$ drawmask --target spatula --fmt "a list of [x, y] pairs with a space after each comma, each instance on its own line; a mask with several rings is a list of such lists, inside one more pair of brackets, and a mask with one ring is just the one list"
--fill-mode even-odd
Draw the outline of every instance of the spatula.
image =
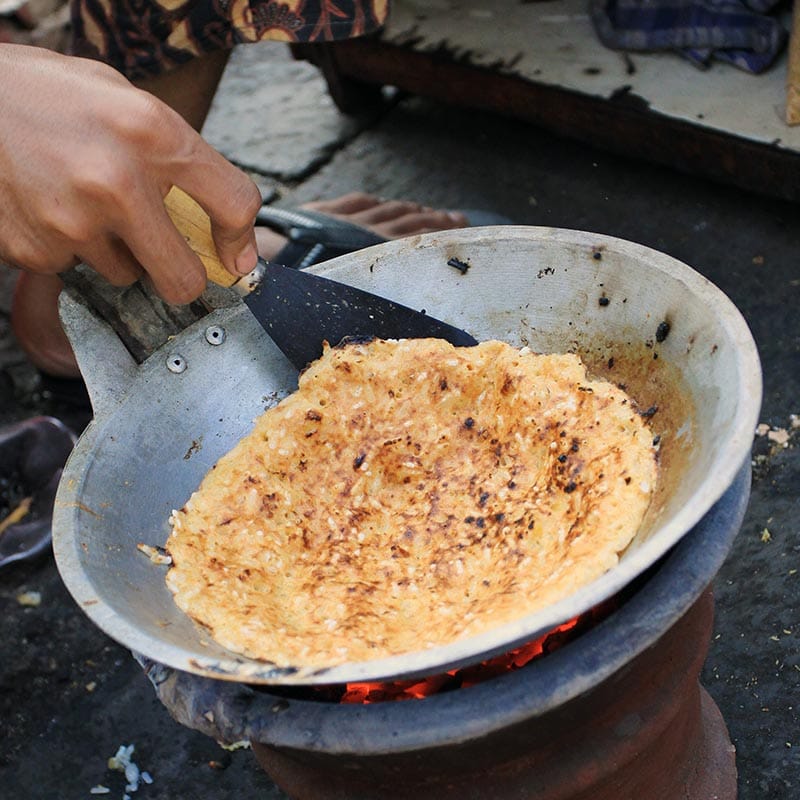
[[188, 195], [177, 187], [173, 187], [165, 199], [165, 205], [171, 218], [205, 266], [209, 279], [220, 285], [232, 287], [242, 295], [244, 302], [277, 345], [299, 371], [322, 354], [323, 340], [333, 346], [350, 337], [374, 337], [386, 339], [441, 337], [457, 346], [477, 345], [477, 340], [465, 331], [393, 301], [323, 277], [259, 259], [256, 269], [248, 275], [238, 279], [227, 271], [219, 259], [211, 232], [210, 220], [201, 207]]

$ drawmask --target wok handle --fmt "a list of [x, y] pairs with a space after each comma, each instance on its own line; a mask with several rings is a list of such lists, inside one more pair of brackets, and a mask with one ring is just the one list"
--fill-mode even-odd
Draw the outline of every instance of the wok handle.
[[203, 263], [209, 280], [221, 286], [231, 287], [240, 277], [232, 275], [225, 267], [219, 258], [212, 234], [210, 218], [195, 200], [177, 186], [173, 186], [164, 199], [164, 204], [173, 223], [184, 237], [191, 248]]

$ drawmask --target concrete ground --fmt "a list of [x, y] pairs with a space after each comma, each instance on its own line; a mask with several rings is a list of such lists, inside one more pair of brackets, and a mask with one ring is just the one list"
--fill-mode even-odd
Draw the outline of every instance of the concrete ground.
[[[800, 722], [796, 705], [800, 694], [800, 461], [793, 415], [800, 414], [800, 232], [797, 207], [593, 150], [511, 121], [405, 98], [374, 119], [346, 120], [334, 110], [313, 67], [292, 62], [280, 45], [239, 50], [229, 68], [205, 131], [209, 140], [275, 191], [278, 204], [291, 205], [356, 189], [448, 207], [492, 209], [522, 223], [599, 231], [648, 245], [688, 263], [725, 291], [746, 315], [763, 360], [765, 393], [761, 419], [774, 433], [754, 437], [754, 484], [749, 511], [733, 550], [715, 583], [717, 602], [716, 630], [702, 679], [724, 715], [737, 751], [740, 800], [791, 800], [800, 794]], [[246, 750], [224, 751], [212, 740], [173, 723], [130, 654], [96, 629], [72, 602], [50, 557], [0, 570], [0, 797], [39, 799], [89, 797], [92, 786], [105, 785], [115, 799], [124, 796], [124, 776], [107, 769], [107, 760], [122, 745], [135, 744], [133, 759], [155, 779], [138, 790], [142, 800], [185, 798], [284, 798]], [[13, 275], [5, 271], [0, 282], [0, 424], [42, 413], [56, 413], [78, 427], [82, 419], [43, 394], [8, 329], [8, 313]], [[22, 592], [39, 592], [42, 603], [31, 607], [18, 602]]]

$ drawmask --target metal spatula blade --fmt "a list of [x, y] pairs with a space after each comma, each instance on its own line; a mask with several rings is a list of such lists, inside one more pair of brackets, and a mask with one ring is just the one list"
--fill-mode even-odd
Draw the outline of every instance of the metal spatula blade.
[[317, 275], [260, 260], [258, 286], [244, 296], [244, 301], [270, 336], [295, 367], [300, 370], [322, 355], [323, 340], [334, 346], [346, 338], [365, 337], [388, 339], [435, 337], [444, 339], [456, 346], [473, 346], [478, 341], [465, 331], [429, 316], [425, 313], [358, 289]]

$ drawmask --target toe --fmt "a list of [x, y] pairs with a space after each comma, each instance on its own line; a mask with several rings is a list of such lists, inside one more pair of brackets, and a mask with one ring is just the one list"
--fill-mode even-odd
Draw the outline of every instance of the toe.
[[303, 205], [304, 208], [339, 216], [345, 216], [365, 211], [380, 205], [384, 202], [378, 197], [364, 192], [353, 192], [334, 199], [308, 203]]
[[467, 226], [468, 222], [464, 215], [452, 212], [428, 210], [421, 210], [404, 214], [375, 225], [373, 230], [387, 238], [394, 238], [428, 232], [453, 229]]
[[351, 223], [365, 227], [385, 238], [395, 238], [434, 231], [465, 227], [469, 224], [467, 218], [459, 212], [437, 210], [414, 201], [400, 200], [387, 200], [365, 193], [355, 192], [332, 200], [306, 204], [303, 207], [344, 219]]

